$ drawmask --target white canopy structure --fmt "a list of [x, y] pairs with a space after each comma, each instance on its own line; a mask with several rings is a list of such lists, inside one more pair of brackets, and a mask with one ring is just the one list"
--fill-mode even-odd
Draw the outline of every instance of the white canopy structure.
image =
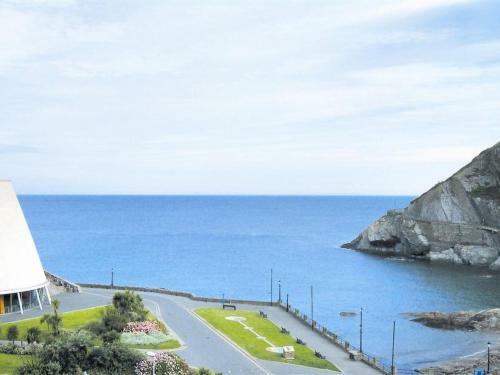
[[49, 283], [46, 277], [30, 231], [13, 187], [10, 181], [0, 181], [0, 314], [19, 311], [23, 314], [24, 309], [38, 305], [42, 310], [42, 302], [46, 297], [50, 304], [50, 296], [47, 287]]

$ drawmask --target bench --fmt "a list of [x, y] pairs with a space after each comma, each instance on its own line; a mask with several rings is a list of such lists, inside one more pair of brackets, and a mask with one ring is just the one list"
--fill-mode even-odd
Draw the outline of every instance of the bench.
[[267, 314], [262, 311], [259, 311], [259, 314], [261, 318], [266, 319], [267, 319]]
[[225, 304], [224, 302], [223, 307], [223, 309], [231, 309], [236, 310], [236, 305], [230, 304]]
[[317, 351], [315, 351], [315, 356], [318, 358], [322, 359], [326, 359], [326, 357], [319, 352]]
[[281, 333], [287, 335], [291, 334], [290, 333], [290, 331], [288, 331], [285, 327], [281, 327]]
[[304, 341], [297, 337], [296, 339], [296, 343], [300, 345], [306, 345], [306, 343]]
[[348, 350], [348, 352], [350, 360], [357, 361], [361, 360], [362, 356], [362, 355], [359, 351], [355, 350]]

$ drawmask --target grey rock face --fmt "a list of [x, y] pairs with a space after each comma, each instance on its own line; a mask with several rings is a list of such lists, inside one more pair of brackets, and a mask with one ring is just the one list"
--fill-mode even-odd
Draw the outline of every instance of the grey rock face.
[[496, 271], [500, 271], [500, 256], [496, 261], [491, 264], [490, 264], [489, 268], [492, 270]]
[[369, 226], [355, 239], [342, 247], [382, 254], [395, 254], [403, 256], [418, 257], [429, 260], [476, 266], [489, 266], [493, 270], [500, 270], [498, 258], [500, 254], [500, 142], [484, 151], [471, 162], [445, 181], [439, 183], [422, 195], [411, 202], [409, 206], [401, 210], [392, 210]]

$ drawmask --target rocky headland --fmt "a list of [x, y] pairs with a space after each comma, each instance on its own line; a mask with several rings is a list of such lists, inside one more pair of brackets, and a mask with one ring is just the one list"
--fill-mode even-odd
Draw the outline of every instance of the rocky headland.
[[413, 321], [420, 323], [429, 327], [445, 329], [471, 330], [492, 331], [500, 332], [500, 308], [495, 308], [479, 311], [465, 311], [449, 313], [439, 312], [406, 313], [402, 315], [409, 317]]
[[437, 184], [428, 191], [412, 201], [408, 207], [398, 210], [392, 210], [369, 226], [355, 239], [341, 247], [381, 254], [420, 258], [438, 262], [488, 267], [492, 270], [500, 272], [500, 142], [475, 157], [469, 164], [444, 181]]

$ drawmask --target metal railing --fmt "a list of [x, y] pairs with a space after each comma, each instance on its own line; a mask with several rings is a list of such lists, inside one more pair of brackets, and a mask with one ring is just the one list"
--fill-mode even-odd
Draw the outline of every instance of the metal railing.
[[419, 374], [414, 370], [400, 369], [395, 365], [394, 370], [391, 365], [380, 358], [372, 354], [365, 351], [360, 351], [359, 348], [349, 342], [312, 319], [306, 314], [302, 313], [299, 309], [295, 308], [289, 304], [287, 309], [287, 305], [280, 302], [279, 305], [304, 324], [312, 327], [313, 330], [318, 333], [332, 343], [339, 347], [347, 353], [356, 352], [361, 361], [384, 374], [391, 375], [396, 373], [401, 374], [412, 374], [410, 375]]

